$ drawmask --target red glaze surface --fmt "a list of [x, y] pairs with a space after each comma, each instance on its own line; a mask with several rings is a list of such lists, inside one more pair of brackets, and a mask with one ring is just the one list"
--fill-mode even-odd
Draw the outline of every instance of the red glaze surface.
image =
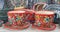
[[[33, 28], [42, 29], [42, 30], [52, 30], [56, 28], [56, 25], [55, 24], [51, 24], [53, 22], [54, 19], [54, 12], [51, 13], [51, 11], [47, 11], [47, 12], [46, 11], [43, 11], [42, 14], [41, 11], [40, 12], [38, 11], [35, 12], [35, 23], [34, 24], [32, 24], [32, 26]], [[50, 12], [47, 14], [47, 12]], [[38, 14], [37, 12], [39, 12]], [[53, 28], [51, 26], [53, 26]], [[45, 12], [46, 12], [46, 13]]]

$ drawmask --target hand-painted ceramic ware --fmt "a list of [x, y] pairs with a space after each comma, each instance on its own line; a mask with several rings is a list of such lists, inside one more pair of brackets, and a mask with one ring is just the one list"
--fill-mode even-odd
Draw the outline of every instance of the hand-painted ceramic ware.
[[34, 3], [33, 10], [38, 11], [43, 10], [47, 4], [45, 3], [36, 3], [35, 5]]
[[35, 22], [36, 23], [32, 24], [33, 29], [34, 28], [45, 30], [53, 30], [57, 27], [55, 26], [57, 25], [53, 24], [52, 23], [54, 19], [54, 12], [48, 11], [36, 11], [35, 14]]
[[9, 12], [8, 13], [8, 19], [10, 23], [14, 24], [14, 22], [23, 21], [23, 19], [22, 19], [25, 12], [26, 11], [11, 11]]
[[54, 12], [46, 11], [36, 11], [35, 14], [35, 22], [38, 22], [39, 25], [39, 23], [42, 24], [52, 22], [53, 22], [54, 18]]
[[32, 10], [27, 9], [26, 12], [26, 18], [28, 21], [29, 22], [33, 24], [35, 21], [35, 17], [34, 19], [35, 13], [35, 12], [36, 11]]
[[[17, 11], [9, 11], [8, 14], [8, 20], [10, 26], [11, 25], [10, 29], [12, 27], [15, 27], [11, 29], [24, 29], [25, 26], [25, 28], [29, 26], [29, 24], [25, 19], [25, 11], [19, 10]], [[6, 26], [7, 22], [5, 25], [5, 28]], [[8, 26], [8, 25], [7, 25], [7, 26]]]

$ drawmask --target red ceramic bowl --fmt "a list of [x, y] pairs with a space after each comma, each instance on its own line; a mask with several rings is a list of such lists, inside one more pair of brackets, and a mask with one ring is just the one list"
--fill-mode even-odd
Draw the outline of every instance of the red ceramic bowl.
[[9, 11], [8, 14], [8, 20], [9, 22], [14, 24], [14, 22], [24, 21], [23, 20], [25, 12], [26, 11], [17, 10], [19, 11]]
[[[53, 25], [54, 27], [53, 26], [52, 30], [55, 26], [55, 23], [54, 25], [50, 23], [52, 23], [54, 19], [54, 12], [50, 11], [36, 11], [35, 14], [35, 23], [31, 25], [34, 27], [38, 26], [36, 27], [40, 29], [39, 27], [41, 27], [41, 29], [46, 29], [46, 30], [50, 29], [51, 30], [50, 28], [48, 28], [49, 27]], [[44, 27], [48, 27], [46, 28], [44, 28]]]
[[18, 10], [16, 11], [9, 11], [8, 14], [8, 21], [12, 26], [10, 27], [14, 26], [13, 27], [17, 26], [17, 28], [21, 29], [21, 28], [18, 27], [22, 26], [22, 29], [24, 28], [29, 26], [29, 24], [25, 25], [26, 23], [27, 22], [28, 23], [26, 20], [25, 18], [26, 12], [25, 10]]
[[54, 12], [50, 11], [36, 11], [35, 14], [35, 21], [37, 22], [41, 22], [42, 24], [50, 22], [53, 22], [54, 18]]

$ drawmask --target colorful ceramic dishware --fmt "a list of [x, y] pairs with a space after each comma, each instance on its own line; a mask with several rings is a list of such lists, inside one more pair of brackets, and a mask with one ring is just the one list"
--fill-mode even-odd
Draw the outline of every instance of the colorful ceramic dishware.
[[[55, 24], [52, 24], [54, 20], [54, 12], [51, 12], [51, 11], [37, 11], [35, 12], [35, 23], [32, 25], [32, 27], [37, 27], [37, 29], [52, 30], [52, 29], [55, 29], [56, 26], [55, 26]], [[51, 26], [53, 26], [51, 27]], [[47, 29], [47, 28], [49, 28]], [[53, 27], [53, 28], [52, 28]], [[51, 28], [51, 29], [50, 29]]]
[[23, 29], [29, 27], [30, 24], [26, 21], [24, 17], [26, 12], [23, 10], [19, 10], [17, 11], [9, 11], [8, 14], [8, 22], [5, 24], [4, 25], [5, 28], [13, 29], [18, 30], [19, 29]]
[[8, 12], [8, 17], [9, 23], [10, 21], [13, 25], [14, 22], [23, 21], [22, 17], [23, 19], [23, 14], [25, 14], [25, 11], [12, 11]]
[[38, 11], [43, 10], [47, 4], [45, 3], [36, 3], [35, 5], [34, 3], [33, 10]]
[[26, 12], [26, 17], [25, 17], [27, 21], [28, 19], [28, 23], [29, 21], [32, 25], [35, 21], [35, 17], [34, 19], [35, 13], [35, 11], [30, 9], [27, 9]]
[[42, 24], [46, 23], [53, 22], [54, 18], [54, 12], [46, 11], [36, 11], [35, 16], [35, 18], [36, 22], [40, 22]]

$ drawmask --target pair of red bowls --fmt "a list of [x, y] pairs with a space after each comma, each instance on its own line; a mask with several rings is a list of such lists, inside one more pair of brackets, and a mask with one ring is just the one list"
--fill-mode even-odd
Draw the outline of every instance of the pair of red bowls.
[[[33, 28], [36, 28], [36, 27], [40, 29], [44, 29], [44, 30], [52, 30], [52, 29], [55, 29], [56, 26], [55, 24], [54, 25], [51, 24], [53, 21], [54, 20], [54, 12], [51, 12], [51, 11], [34, 11], [34, 10], [29, 10], [29, 9], [20, 9], [20, 10], [14, 10], [14, 11], [10, 11], [8, 12], [8, 23], [4, 24], [5, 27], [7, 28], [11, 28], [11, 29], [23, 29], [30, 26], [30, 23], [28, 21], [32, 22], [30, 20], [34, 20], [33, 22], [34, 22], [32, 25]], [[53, 28], [50, 27], [49, 29], [48, 27], [44, 28], [44, 25], [46, 25], [46, 26], [53, 26]], [[6, 25], [6, 24], [9, 24], [9, 25]], [[9, 25], [11, 25], [10, 27]], [[21, 26], [22, 28], [20, 28]], [[40, 26], [41, 28], [39, 28]], [[26, 25], [23, 25], [26, 24]], [[47, 24], [49, 24], [47, 25]], [[33, 15], [34, 15], [34, 16]], [[12, 28], [11, 27], [12, 27]], [[50, 28], [51, 28], [51, 29]]]

